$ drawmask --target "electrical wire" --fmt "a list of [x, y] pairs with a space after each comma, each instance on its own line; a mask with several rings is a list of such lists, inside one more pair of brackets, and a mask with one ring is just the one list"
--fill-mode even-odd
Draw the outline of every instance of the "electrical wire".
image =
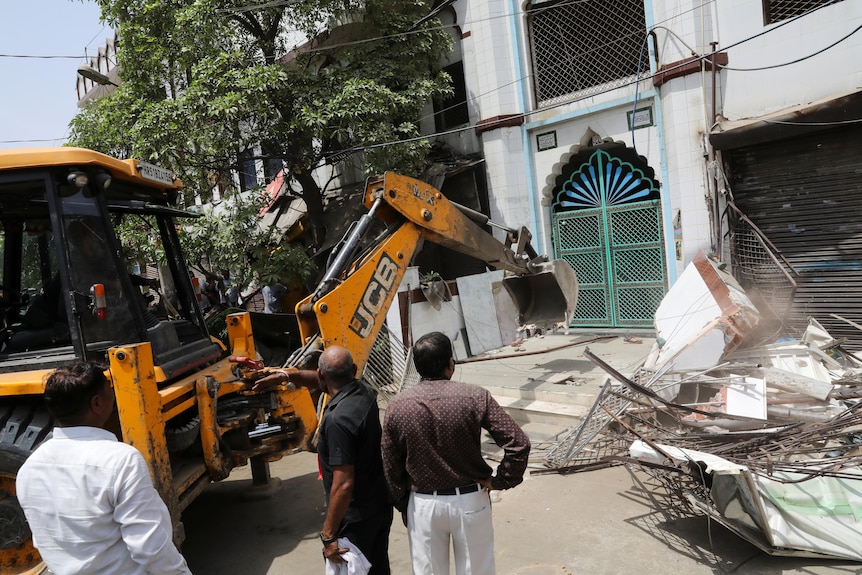
[[635, 83], [635, 91], [632, 111], [630, 132], [632, 144], [632, 148], [636, 154], [637, 152], [634, 135], [635, 128], [635, 116], [637, 109], [640, 82], [638, 80], [641, 72], [642, 62], [644, 52], [648, 45], [648, 42], [650, 35], [646, 34], [641, 44], [641, 48], [639, 52], [638, 62], [636, 70]]
[[[413, 142], [458, 133], [477, 128], [473, 124], [461, 127], [413, 137], [362, 146], [358, 146], [328, 153], [318, 166], [325, 165], [326, 158], [340, 154], [352, 154], [368, 150]], [[640, 80], [653, 79], [658, 73], [640, 78], [640, 66], [643, 49], [642, 45], [637, 72], [634, 80], [606, 90], [542, 107], [512, 116], [524, 118], [530, 115], [544, 112], [617, 90], [635, 84], [636, 92], [633, 111], [637, 109], [637, 92]], [[823, 8], [842, 0], [833, 0], [785, 21], [772, 28], [765, 30], [718, 50], [696, 57], [702, 62], [713, 55], [757, 38]], [[575, 4], [590, 2], [595, 0], [572, 0], [537, 10], [484, 18], [470, 21], [469, 24], [526, 14], [533, 15], [539, 12]], [[0, 54], [0, 57], [13, 58], [81, 58], [81, 56], [39, 56]], [[400, 37], [411, 33], [406, 32], [395, 35], [381, 37], [326, 47], [326, 49], [383, 39]], [[801, 61], [827, 50], [856, 33], [862, 26], [859, 26], [852, 32], [836, 42], [812, 55], [796, 60]], [[511, 85], [531, 78], [535, 74], [529, 74], [481, 95], [487, 95]], [[678, 17], [687, 12], [703, 8], [717, 0], [706, 0], [698, 6], [662, 21], [667, 22]], [[650, 30], [661, 29], [668, 31], [694, 53], [694, 50], [675, 33], [661, 24], [657, 24]], [[690, 61], [668, 68], [664, 68], [661, 72], [665, 74], [689, 64]], [[268, 3], [273, 6], [293, 4], [296, 0], [279, 1]], [[448, 28], [452, 26], [440, 26], [423, 29], [414, 33], [431, 30]], [[454, 103], [445, 110], [451, 109], [467, 102]], [[443, 111], [438, 111], [421, 119], [432, 118]], [[33, 142], [42, 141], [52, 141], [51, 138], [41, 140], [28, 140]], [[0, 143], [19, 143], [14, 141], [0, 141]], [[481, 96], [475, 96], [468, 101], [474, 101]], [[634, 135], [632, 130], [632, 142], [634, 147]], [[862, 120], [853, 120], [849, 123], [854, 123]], [[737, 70], [733, 68], [724, 67], [726, 69]], [[644, 43], [649, 39], [647, 34]]]
[[[569, 1], [557, 3], [555, 5], [528, 11], [519, 11], [512, 14], [504, 14], [497, 16], [492, 16], [485, 18], [474, 19], [467, 22], [462, 26], [474, 25], [481, 22], [485, 22], [503, 18], [527, 15], [531, 17], [549, 10], [557, 9], [575, 4], [579, 4], [596, 1], [597, 0], [569, 0]], [[431, 118], [469, 102], [476, 102], [478, 98], [486, 96], [511, 85], [519, 83], [532, 78], [535, 74], [529, 74], [524, 76], [490, 90], [480, 95], [474, 96], [463, 102], [457, 102], [441, 110], [438, 110], [421, 118], [420, 121]], [[396, 35], [375, 37], [356, 42], [351, 44], [364, 43], [403, 36], [409, 33], [421, 33], [427, 31], [446, 29], [454, 27], [458, 27], [458, 25], [453, 24], [433, 27], [428, 27], [421, 30], [410, 31]], [[681, 12], [662, 21], [662, 23], [669, 22], [689, 12], [702, 9], [717, 0], [705, 0], [699, 5], [687, 10]], [[307, 52], [312, 52], [335, 49], [344, 46], [350, 45], [351, 43], [344, 43], [311, 49]], [[326, 156], [328, 158], [337, 155], [346, 153], [351, 154], [356, 152], [351, 149], [335, 152]], [[654, 28], [662, 28], [673, 34], [684, 44], [688, 47], [688, 45], [677, 35], [660, 23]], [[269, 3], [273, 5], [288, 4], [293, 2], [293, 0], [289, 0], [285, 2], [275, 2]], [[408, 143], [422, 137], [411, 140], [402, 140], [396, 141], [393, 143]], [[432, 134], [430, 137], [449, 134], [455, 132], [451, 131], [449, 132]], [[431, 12], [435, 14], [439, 12], [438, 8]], [[448, 6], [447, 2], [440, 6], [443, 7]], [[693, 55], [697, 53], [689, 47]], [[473, 129], [472, 125], [463, 129]], [[638, 67], [638, 76], [640, 73], [640, 64]], [[568, 101], [560, 105], [572, 102]], [[537, 110], [532, 113], [534, 113], [543, 110]], [[634, 102], [637, 103], [637, 97]], [[416, 25], [414, 24], [411, 29]]]
[[217, 9], [216, 12], [221, 13], [247, 12], [274, 7], [295, 5], [304, 1], [302, 0], [272, 0], [274, 1], [256, 5], [249, 5], [233, 8], [225, 8]]
[[29, 139], [7, 140], [0, 140], [0, 144], [26, 143], [52, 142], [56, 142], [61, 141], [65, 139], [65, 137], [61, 138], [57, 138], [35, 139]]
[[34, 59], [83, 59], [87, 57], [86, 54], [80, 55], [34, 55], [12, 54], [0, 54], [0, 58]]
[[664, 30], [676, 39], [687, 48], [692, 56], [697, 56], [698, 54], [697, 50], [690, 46], [684, 39], [671, 29], [665, 26], [661, 25], [656, 25], [651, 28], [651, 31], [660, 30], [658, 29]]
[[727, 70], [744, 72], [768, 70], [795, 64], [819, 55], [846, 40], [859, 31], [862, 27], [862, 24], [843, 37], [818, 51], [813, 53], [791, 61], [767, 66], [752, 68], [738, 68], [720, 65], [717, 65], [722, 69]]
[[103, 26], [99, 32], [93, 36], [89, 42], [85, 45], [85, 49], [91, 45], [95, 41], [97, 37], [103, 33], [107, 27], [108, 26]]
[[[665, 74], [689, 65], [692, 61], [686, 61], [641, 78], [637, 77], [633, 80], [603, 91], [592, 93], [570, 100], [542, 107], [538, 107], [534, 110], [513, 115], [512, 118], [525, 118], [531, 115], [537, 114], [592, 98], [599, 95], [612, 92], [621, 88], [637, 84], [642, 80], [651, 79], [660, 73]], [[755, 34], [724, 47], [696, 57], [696, 61], [704, 61], [721, 52], [726, 51], [762, 36], [840, 0], [834, 0], [830, 3], [821, 5], [795, 17], [784, 21], [773, 27]], [[476, 125], [469, 125], [463, 127], [405, 139], [351, 148], [333, 153], [352, 153], [405, 143], [409, 143], [428, 138], [432, 138], [474, 129]]]
[[[647, 33], [644, 42], [648, 40], [650, 33], [658, 29], [662, 29], [666, 31], [683, 44], [697, 60], [702, 62], [721, 51], [726, 51], [745, 42], [749, 41], [791, 23], [820, 9], [842, 0], [833, 0], [813, 8], [792, 18], [788, 19], [773, 27], [730, 45], [703, 55], [698, 55], [697, 51], [684, 41], [680, 36], [670, 29], [662, 25], [653, 26]], [[827, 50], [850, 37], [860, 29], [862, 24], [850, 33], [829, 46], [813, 54], [782, 65], [787, 65], [803, 61]], [[633, 106], [633, 116], [637, 108], [638, 98], [638, 91], [641, 63], [639, 57], [636, 79], [636, 88]], [[670, 68], [664, 68], [660, 72], [665, 74], [682, 66], [690, 64], [690, 60]], [[766, 68], [739, 69], [722, 66], [724, 70], [752, 71], [767, 69]], [[632, 147], [635, 148], [634, 137], [634, 125], [631, 131]], [[655, 77], [659, 71], [653, 74], [649, 78]], [[643, 50], [642, 46], [641, 55]]]
[[[596, 0], [570, 0], [547, 7], [524, 11], [517, 11], [510, 14], [504, 14], [469, 20], [462, 24], [451, 24], [427, 27], [420, 29], [390, 35], [378, 36], [366, 39], [312, 48], [303, 52], [303, 54], [332, 50], [347, 46], [356, 45], [378, 41], [398, 38], [409, 35], [452, 28], [463, 28], [481, 23], [500, 19], [526, 16], [531, 17], [547, 11], [561, 8], [572, 5], [598, 1]], [[686, 13], [700, 9], [717, 1], [715, 0], [704, 0], [701, 4], [662, 21], [667, 22], [677, 18]]]
[[774, 120], [770, 120], [764, 119], [763, 122], [770, 124], [798, 126], [834, 126], [852, 124], [862, 123], [862, 118], [858, 119], [836, 121], [824, 122], [798, 122]]

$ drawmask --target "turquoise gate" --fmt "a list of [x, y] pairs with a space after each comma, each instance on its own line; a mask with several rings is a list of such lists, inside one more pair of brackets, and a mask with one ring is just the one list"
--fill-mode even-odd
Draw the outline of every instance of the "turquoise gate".
[[575, 327], [653, 327], [653, 314], [667, 291], [666, 266], [658, 183], [653, 178], [654, 172], [634, 150], [618, 144], [610, 144], [586, 149], [572, 157], [557, 180], [552, 208], [553, 242], [555, 257], [568, 260], [578, 275], [579, 289], [578, 303], [571, 325]]

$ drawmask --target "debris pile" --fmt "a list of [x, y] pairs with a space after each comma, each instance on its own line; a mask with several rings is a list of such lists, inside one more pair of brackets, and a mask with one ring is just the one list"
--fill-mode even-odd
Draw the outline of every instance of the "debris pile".
[[558, 437], [546, 456], [545, 466], [558, 471], [577, 471], [624, 462], [652, 476], [679, 513], [706, 514], [769, 554], [862, 560], [862, 359], [846, 350], [813, 318], [801, 338], [779, 337], [765, 338], [761, 314], [736, 281], [714, 262], [701, 255], [692, 262], [665, 297], [655, 315], [656, 343], [645, 362], [630, 378], [623, 375], [586, 350], [584, 354], [611, 376], [580, 426]]

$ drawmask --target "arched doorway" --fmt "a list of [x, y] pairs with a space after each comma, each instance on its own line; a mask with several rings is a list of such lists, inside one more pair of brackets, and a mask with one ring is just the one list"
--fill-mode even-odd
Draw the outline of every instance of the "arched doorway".
[[652, 327], [654, 313], [667, 290], [666, 264], [663, 237], [659, 185], [645, 159], [623, 144], [611, 142], [580, 148], [563, 167], [553, 189], [551, 208], [555, 257], [568, 260], [577, 273], [579, 284], [579, 300], [571, 326], [576, 327]]

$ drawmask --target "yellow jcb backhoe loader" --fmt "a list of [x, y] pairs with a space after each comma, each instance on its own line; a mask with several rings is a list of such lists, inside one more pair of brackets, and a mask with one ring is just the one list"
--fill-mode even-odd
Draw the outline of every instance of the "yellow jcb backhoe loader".
[[[182, 186], [169, 171], [135, 160], [120, 160], [76, 147], [0, 151], [0, 249], [3, 255], [0, 282], [0, 574], [40, 573], [44, 568], [15, 495], [15, 476], [22, 463], [50, 434], [54, 424], [43, 403], [44, 380], [55, 367], [78, 358], [105, 362], [116, 392], [117, 412], [111, 431], [142, 452], [155, 484], [171, 512], [177, 545], [184, 539], [181, 513], [210, 482], [225, 479], [236, 466], [250, 465], [254, 484], [269, 481], [269, 463], [306, 446], [317, 425], [316, 408], [307, 388], [252, 392], [250, 382], [272, 368], [252, 369], [230, 357], [257, 358], [249, 313], [228, 315], [229, 348], [208, 333], [177, 233], [177, 218], [195, 215], [173, 207]], [[429, 240], [472, 255], [510, 273], [510, 291], [524, 321], [560, 321], [576, 302], [577, 284], [571, 268], [564, 261], [547, 262], [532, 251], [527, 230], [511, 231], [506, 242], [498, 242], [460, 209], [427, 184], [390, 173], [368, 181], [365, 201], [370, 210], [341, 244], [319, 287], [296, 307], [303, 344], [281, 368], [299, 368], [312, 351], [335, 343], [349, 348], [362, 369], [400, 281], [421, 240]], [[130, 272], [115, 230], [127, 219], [147, 229], [158, 249], [160, 290], [145, 298], [143, 283]], [[368, 240], [364, 237], [374, 217], [388, 224], [385, 234]]]

